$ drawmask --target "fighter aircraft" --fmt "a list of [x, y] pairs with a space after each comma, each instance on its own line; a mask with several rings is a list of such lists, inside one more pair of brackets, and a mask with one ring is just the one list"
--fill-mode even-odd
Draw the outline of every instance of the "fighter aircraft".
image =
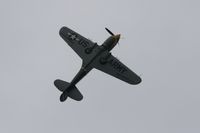
[[54, 84], [62, 93], [60, 97], [60, 101], [62, 102], [66, 100], [68, 96], [69, 97], [75, 100], [80, 101], [84, 98], [83, 97], [82, 95], [75, 85], [89, 72], [94, 68], [95, 68], [108, 74], [128, 83], [134, 85], [138, 84], [142, 81], [141, 78], [132, 71], [118, 60], [117, 58], [112, 55], [110, 51], [115, 47], [118, 42], [120, 38], [120, 34], [114, 35], [109, 29], [105, 28], [111, 35], [103, 44], [99, 46], [99, 45], [84, 37], [72, 30], [66, 27], [62, 27], [59, 32], [60, 35], [64, 40], [82, 59], [82, 65], [79, 71], [70, 83], [67, 82], [62, 80], [58, 79], [54, 81]]

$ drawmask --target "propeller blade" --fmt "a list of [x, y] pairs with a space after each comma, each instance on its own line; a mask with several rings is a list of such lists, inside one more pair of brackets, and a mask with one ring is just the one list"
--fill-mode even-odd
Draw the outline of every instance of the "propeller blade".
[[114, 34], [107, 28], [105, 28], [107, 32], [113, 36]]

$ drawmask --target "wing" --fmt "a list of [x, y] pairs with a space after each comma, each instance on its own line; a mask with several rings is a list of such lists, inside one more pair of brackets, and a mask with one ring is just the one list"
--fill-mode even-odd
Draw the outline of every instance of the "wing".
[[[119, 79], [124, 81], [130, 84], [138, 84], [142, 81], [141, 78], [127, 67], [116, 58], [113, 56], [107, 51], [105, 51], [105, 52], [101, 54], [95, 62], [94, 64], [94, 68], [95, 68], [104, 72]], [[107, 59], [104, 58], [106, 57]]]
[[60, 35], [77, 54], [84, 60], [87, 60], [88, 58], [89, 55], [90, 57], [90, 52], [93, 51], [94, 48], [98, 46], [97, 44], [89, 40], [77, 33], [70, 29], [66, 27], [62, 27], [60, 30], [59, 35], [60, 33]]

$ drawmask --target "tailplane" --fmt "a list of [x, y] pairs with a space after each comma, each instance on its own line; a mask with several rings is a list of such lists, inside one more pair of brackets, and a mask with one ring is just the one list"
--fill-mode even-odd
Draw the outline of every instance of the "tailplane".
[[75, 85], [69, 85], [71, 84], [67, 82], [59, 79], [58, 79], [54, 81], [54, 84], [58, 89], [59, 90], [62, 92], [66, 91], [64, 90], [68, 90], [70, 91], [66, 93], [68, 97], [69, 97], [77, 101], [81, 101], [83, 98], [82, 94], [80, 92]]

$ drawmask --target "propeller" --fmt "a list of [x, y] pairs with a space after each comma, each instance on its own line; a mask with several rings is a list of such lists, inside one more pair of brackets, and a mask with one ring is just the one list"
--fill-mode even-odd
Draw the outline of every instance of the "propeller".
[[107, 28], [105, 28], [107, 32], [113, 36], [114, 34]]
[[[105, 27], [106, 31], [113, 36], [114, 36], [114, 33], [109, 30], [109, 29]], [[119, 42], [117, 43], [118, 45], [119, 47]]]

